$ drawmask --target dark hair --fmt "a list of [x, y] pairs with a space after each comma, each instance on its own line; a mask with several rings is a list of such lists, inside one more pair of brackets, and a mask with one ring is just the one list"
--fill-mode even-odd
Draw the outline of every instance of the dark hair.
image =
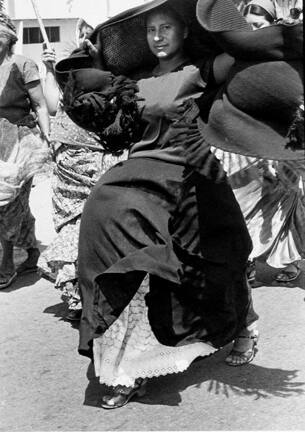
[[8, 29], [12, 30], [15, 34], [16, 32], [16, 28], [13, 23], [9, 16], [4, 13], [0, 11], [0, 25], [1, 23], [8, 27]]
[[[13, 23], [9, 16], [2, 12], [0, 12], [0, 24], [7, 27], [7, 29], [11, 31], [12, 32], [9, 36], [8, 39], [8, 47], [9, 51], [11, 51], [13, 46], [14, 46], [18, 39], [16, 35], [16, 28]], [[15, 35], [13, 34], [14, 32], [15, 34]]]
[[13, 47], [16, 43], [17, 41], [17, 37], [16, 39], [14, 38], [10, 38], [8, 42], [8, 48], [10, 52], [11, 52], [11, 51]]
[[161, 13], [170, 14], [175, 20], [179, 22], [185, 27], [189, 26], [188, 25], [188, 24], [184, 18], [173, 8], [169, 5], [167, 4], [163, 4], [158, 7], [153, 9], [146, 14], [145, 19], [145, 24], [147, 24], [148, 17], [156, 13]]
[[268, 11], [259, 5], [255, 4], [250, 4], [246, 6], [243, 12], [243, 16], [246, 16], [251, 13], [255, 15], [264, 17], [269, 23], [271, 23], [275, 20], [274, 19], [271, 14], [267, 12]]

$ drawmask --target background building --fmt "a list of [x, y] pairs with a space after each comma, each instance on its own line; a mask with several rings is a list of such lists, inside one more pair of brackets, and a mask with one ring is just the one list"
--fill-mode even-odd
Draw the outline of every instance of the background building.
[[[58, 59], [65, 57], [76, 47], [76, 25], [79, 18], [85, 19], [88, 23], [94, 27], [120, 12], [127, 9], [144, 3], [146, 0], [36, 0], [37, 5], [45, 26], [49, 39], [57, 54]], [[15, 52], [31, 58], [41, 66], [42, 38], [39, 27], [33, 8], [31, 0], [2, 0], [5, 12], [9, 14], [17, 28], [18, 36]]]

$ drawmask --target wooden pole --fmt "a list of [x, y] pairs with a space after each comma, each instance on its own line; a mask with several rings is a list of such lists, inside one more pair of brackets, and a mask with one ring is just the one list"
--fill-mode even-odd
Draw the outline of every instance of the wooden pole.
[[49, 41], [44, 25], [41, 17], [39, 11], [38, 7], [37, 2], [36, 0], [31, 0], [32, 5], [37, 19], [39, 24], [39, 25], [42, 35], [45, 45], [46, 43], [46, 48], [51, 50], [52, 48]]
[[106, 0], [106, 11], [107, 19], [110, 18], [110, 0]]

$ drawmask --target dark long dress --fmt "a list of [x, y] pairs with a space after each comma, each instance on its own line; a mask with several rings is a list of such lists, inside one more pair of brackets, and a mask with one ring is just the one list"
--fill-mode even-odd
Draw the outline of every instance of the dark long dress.
[[135, 144], [130, 153], [130, 158], [109, 170], [95, 186], [85, 206], [81, 222], [79, 248], [79, 278], [83, 307], [80, 329], [80, 341], [79, 350], [81, 354], [92, 356], [93, 339], [102, 335], [111, 325], [129, 303], [139, 287], [146, 273], [150, 273], [150, 291], [146, 297], [150, 324], [157, 339], [165, 345], [175, 345], [184, 341], [205, 341], [219, 347], [232, 340], [243, 327], [256, 320], [257, 316], [252, 309], [251, 297], [245, 277], [245, 266], [252, 245], [241, 212], [227, 181], [218, 184], [199, 176], [185, 182], [186, 169], [182, 150], [173, 145], [166, 139], [169, 126], [163, 115], [183, 100], [192, 96], [199, 97], [211, 75], [206, 66], [202, 77], [195, 66], [190, 65], [164, 76], [139, 81], [140, 93], [145, 99], [144, 117], [148, 122], [142, 141]]

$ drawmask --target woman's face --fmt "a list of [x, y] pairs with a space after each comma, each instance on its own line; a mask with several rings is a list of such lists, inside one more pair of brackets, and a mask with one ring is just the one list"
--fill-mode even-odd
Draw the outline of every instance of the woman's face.
[[254, 30], [261, 28], [266, 27], [270, 25], [270, 22], [263, 16], [250, 13], [246, 14], [245, 18], [250, 25], [251, 25]]
[[4, 57], [9, 51], [9, 39], [5, 36], [0, 34], [0, 58]]
[[169, 13], [161, 11], [150, 14], [147, 20], [147, 39], [149, 47], [153, 54], [160, 59], [167, 59], [172, 58], [183, 52], [184, 41], [188, 34], [187, 29], [182, 23]]

